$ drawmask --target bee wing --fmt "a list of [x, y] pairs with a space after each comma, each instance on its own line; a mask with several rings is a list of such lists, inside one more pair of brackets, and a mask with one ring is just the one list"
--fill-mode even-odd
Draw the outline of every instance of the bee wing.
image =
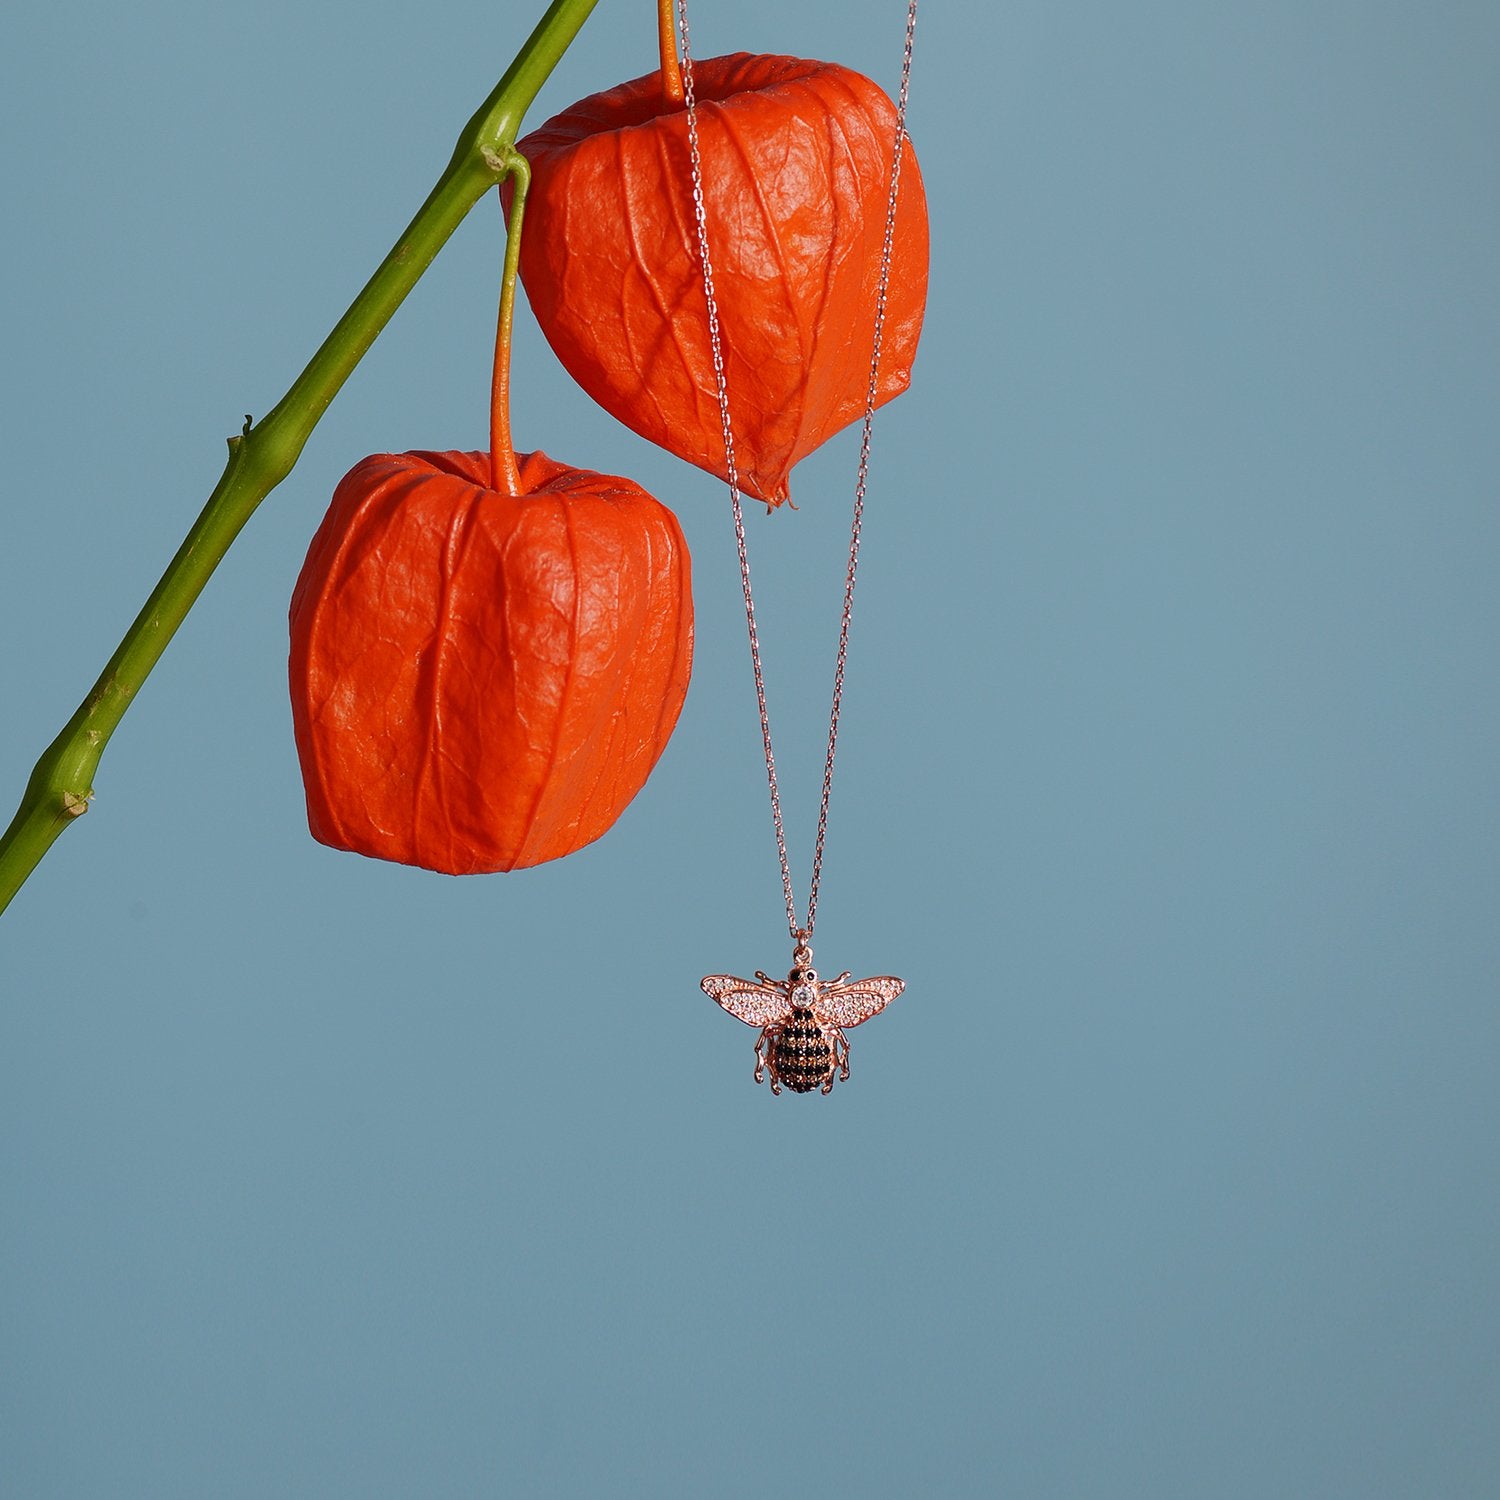
[[892, 976], [881, 976], [844, 983], [832, 982], [821, 986], [814, 1010], [820, 1019], [843, 1028], [854, 1027], [873, 1016], [901, 994], [905, 988], [904, 981]]
[[792, 1013], [791, 1003], [783, 989], [755, 981], [724, 974], [707, 975], [700, 983], [703, 991], [730, 1014], [752, 1026], [763, 1027], [788, 1020]]

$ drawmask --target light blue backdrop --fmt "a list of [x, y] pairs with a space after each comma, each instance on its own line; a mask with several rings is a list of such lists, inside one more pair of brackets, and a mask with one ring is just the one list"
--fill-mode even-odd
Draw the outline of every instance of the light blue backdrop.
[[[1500, 12], [1491, 4], [931, 4], [920, 20], [911, 118], [933, 210], [932, 301], [914, 390], [881, 415], [818, 949], [824, 968], [905, 974], [908, 995], [853, 1038], [853, 1080], [828, 1099], [773, 1099], [750, 1083], [752, 1035], [697, 992], [701, 973], [787, 963], [728, 515], [720, 488], [628, 435], [572, 389], [522, 311], [514, 414], [520, 443], [635, 478], [678, 508], [695, 555], [700, 647], [683, 723], [649, 787], [605, 841], [554, 867], [462, 882], [331, 853], [307, 836], [284, 687], [286, 600], [338, 476], [369, 450], [482, 445], [500, 230], [488, 204], [463, 226], [230, 555], [109, 748], [90, 815], [61, 841], [0, 923], [0, 1492], [19, 1497], [611, 1496], [1488, 1497], [1500, 1492], [1496, 635]], [[0, 816], [101, 665], [221, 470], [224, 437], [272, 404], [407, 220], [539, 5], [216, 5], [179, 4], [27, 6], [7, 23], [3, 63], [3, 508], [0, 512]], [[844, 439], [798, 470], [799, 512], [749, 518], [798, 886], [806, 880], [855, 451]], [[901, 5], [694, 2], [697, 48], [831, 56], [896, 83]], [[652, 66], [650, 6], [604, 0], [531, 118]]]

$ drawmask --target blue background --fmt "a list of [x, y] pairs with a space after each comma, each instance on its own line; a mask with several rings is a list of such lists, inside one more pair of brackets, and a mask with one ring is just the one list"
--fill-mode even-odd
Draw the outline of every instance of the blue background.
[[[828, 1099], [773, 1098], [750, 1083], [752, 1034], [697, 992], [700, 974], [788, 963], [727, 509], [721, 488], [628, 435], [569, 385], [522, 310], [514, 417], [519, 444], [637, 479], [678, 509], [694, 551], [699, 625], [696, 677], [678, 733], [647, 789], [601, 844], [535, 872], [458, 881], [332, 853], [307, 836], [285, 692], [286, 604], [308, 540], [341, 473], [369, 450], [482, 445], [501, 227], [491, 203], [464, 223], [226, 560], [106, 753], [91, 814], [55, 847], [0, 924], [0, 1491], [19, 1497], [921, 1494], [1044, 1497], [1482, 1497], [1500, 1493], [1497, 558], [1500, 11], [1490, 3], [931, 5], [919, 23], [911, 121], [932, 204], [932, 301], [913, 390], [881, 415], [817, 951], [823, 968], [904, 974], [908, 994], [853, 1038], [853, 1080]], [[273, 404], [418, 204], [540, 5], [320, 6], [28, 6], [9, 19], [4, 59], [0, 783], [8, 802], [87, 688], [221, 471], [224, 438]], [[798, 512], [748, 516], [798, 889], [808, 869], [856, 446], [847, 434], [797, 470]], [[695, 3], [695, 48], [832, 56], [896, 85], [901, 6]], [[604, 0], [529, 118], [653, 66], [650, 6]]]

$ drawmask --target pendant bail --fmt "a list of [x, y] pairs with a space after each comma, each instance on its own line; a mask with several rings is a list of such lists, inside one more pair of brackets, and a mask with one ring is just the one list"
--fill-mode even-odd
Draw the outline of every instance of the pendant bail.
[[811, 965], [813, 954], [809, 941], [810, 934], [806, 928], [798, 928], [794, 934], [793, 965], [799, 968], [805, 968]]

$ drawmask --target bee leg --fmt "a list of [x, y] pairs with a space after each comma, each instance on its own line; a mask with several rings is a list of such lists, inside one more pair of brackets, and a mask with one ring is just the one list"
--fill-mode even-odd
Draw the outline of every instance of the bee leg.
[[755, 1045], [756, 1066], [754, 1072], [754, 1082], [759, 1085], [764, 1079], [767, 1059], [766, 1055], [767, 1033], [763, 1028]]
[[849, 1059], [849, 1045], [841, 1027], [835, 1028], [833, 1049], [834, 1060], [838, 1067], [841, 1081], [846, 1081], [850, 1078]]
[[[829, 1045], [827, 1068], [821, 1087], [821, 1092], [826, 1095], [832, 1092], [836, 1077], [839, 1073], [840, 1059], [840, 1043], [842, 1039], [842, 1031], [836, 1027], [825, 1027], [824, 1035]], [[842, 1076], [847, 1077], [846, 1069]]]

